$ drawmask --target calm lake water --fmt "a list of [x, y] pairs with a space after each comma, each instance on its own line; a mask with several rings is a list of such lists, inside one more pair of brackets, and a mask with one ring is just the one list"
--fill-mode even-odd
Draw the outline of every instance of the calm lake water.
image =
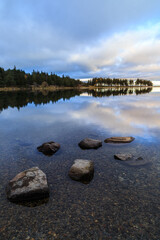
[[[81, 91], [74, 91], [70, 90], [53, 92], [0, 92], [0, 140], [1, 144], [0, 157], [0, 240], [49, 240], [59, 239], [71, 240], [90, 239], [96, 240], [119, 239], [142, 239], [147, 240], [160, 239], [160, 167], [160, 92], [157, 88], [152, 90], [134, 91], [121, 90]], [[6, 199], [5, 189], [6, 185], [18, 172], [37, 166], [47, 174], [50, 191], [50, 198], [43, 201], [25, 204], [13, 204]], [[73, 162], [77, 158], [93, 160], [95, 167], [94, 177], [89, 184], [85, 184], [71, 180], [68, 176], [68, 172]], [[130, 144], [115, 145], [104, 143], [102, 147], [96, 150], [81, 150], [77, 144], [85, 137], [103, 140], [112, 136], [132, 136], [136, 139]], [[49, 157], [38, 152], [36, 148], [43, 143], [52, 140], [61, 144], [60, 150], [54, 155]], [[130, 153], [137, 157], [143, 157], [144, 163], [138, 166], [131, 166], [114, 158], [114, 153]]]

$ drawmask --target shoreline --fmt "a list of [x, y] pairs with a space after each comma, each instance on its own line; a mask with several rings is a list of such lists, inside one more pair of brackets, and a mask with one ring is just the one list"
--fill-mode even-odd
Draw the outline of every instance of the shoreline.
[[88, 86], [84, 87], [86, 86], [76, 87], [61, 87], [49, 86], [47, 87], [35, 87], [29, 88], [23, 87], [19, 88], [21, 87], [6, 87], [0, 88], [0, 91], [49, 91], [66, 90], [86, 90], [84, 89], [88, 90], [101, 89], [107, 89], [114, 88], [116, 89], [129, 88], [127, 89], [132, 88], [136, 89], [149, 88], [153, 88], [160, 87], [160, 86]]

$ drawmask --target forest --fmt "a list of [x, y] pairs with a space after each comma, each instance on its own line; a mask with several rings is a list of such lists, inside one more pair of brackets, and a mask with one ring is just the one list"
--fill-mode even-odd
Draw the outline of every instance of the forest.
[[134, 80], [130, 79], [130, 80], [126, 79], [114, 78], [113, 79], [109, 78], [94, 78], [90, 80], [87, 81], [89, 82], [83, 82], [70, 77], [62, 75], [62, 77], [61, 77], [54, 73], [49, 74], [45, 72], [41, 72], [33, 70], [31, 74], [29, 73], [25, 73], [25, 71], [16, 69], [16, 66], [12, 69], [4, 70], [4, 68], [0, 67], [0, 88], [9, 87], [27, 88], [34, 87], [40, 87], [45, 88], [49, 86], [62, 87], [75, 87], [86, 86], [84, 87], [93, 86], [99, 87], [108, 86], [121, 86], [125, 87], [132, 86], [153, 86], [152, 82], [149, 80], [138, 79], [134, 81]]
[[49, 74], [44, 72], [34, 71], [30, 74], [31, 73], [25, 73], [25, 71], [16, 69], [16, 67], [12, 68], [14, 69], [9, 69], [5, 71], [3, 68], [0, 68], [0, 87], [30, 87], [32, 86], [37, 87], [39, 86], [46, 87], [51, 85], [61, 87], [76, 87], [81, 84], [81, 81], [80, 80], [76, 80], [68, 76], [64, 76], [64, 75], [61, 77], [54, 73]]
[[153, 83], [149, 80], [145, 80], [137, 78], [135, 81], [133, 79], [127, 80], [129, 79], [125, 79], [113, 78], [114, 79], [108, 78], [93, 78], [93, 79], [88, 81], [88, 85], [95, 86], [127, 86], [125, 87], [132, 86], [153, 86]]

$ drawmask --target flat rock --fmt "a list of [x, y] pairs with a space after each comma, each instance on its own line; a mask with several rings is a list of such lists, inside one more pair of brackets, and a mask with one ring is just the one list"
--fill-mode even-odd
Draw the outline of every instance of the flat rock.
[[136, 138], [132, 137], [110, 137], [112, 138], [108, 138], [104, 140], [104, 142], [109, 143], [130, 143], [131, 142]]
[[87, 138], [83, 139], [79, 144], [79, 146], [83, 149], [96, 149], [102, 146], [102, 141], [100, 140], [98, 140]]
[[125, 153], [121, 154], [122, 153], [118, 154], [115, 154], [114, 157], [116, 159], [123, 161], [131, 160], [133, 157], [131, 154], [126, 154], [128, 153], [124, 154]]
[[52, 155], [58, 151], [60, 147], [60, 144], [52, 141], [51, 142], [47, 142], [42, 144], [41, 146], [37, 147], [38, 151], [41, 152], [46, 155]]
[[47, 181], [46, 174], [37, 167], [33, 167], [33, 168], [21, 172], [14, 177], [8, 184], [6, 190], [7, 198], [13, 202], [24, 201], [36, 200], [45, 198], [49, 196], [49, 190]]
[[86, 181], [86, 183], [90, 181], [93, 177], [94, 173], [94, 165], [93, 161], [80, 159], [76, 159], [74, 162], [74, 163], [71, 167], [69, 171], [69, 175], [72, 179], [77, 181], [81, 181], [85, 183]]

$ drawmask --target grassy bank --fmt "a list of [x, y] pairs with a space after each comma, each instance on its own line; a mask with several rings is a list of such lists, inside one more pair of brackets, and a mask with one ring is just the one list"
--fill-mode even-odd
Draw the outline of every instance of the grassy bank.
[[[152, 88], [152, 86], [102, 86], [104, 87], [100, 86], [87, 86], [71, 87], [61, 87], [51, 86], [43, 87], [39, 86], [41, 87], [33, 87], [29, 88], [21, 87], [22, 88], [18, 87], [6, 87], [0, 88], [0, 91], [23, 91], [27, 90], [34, 91], [41, 91], [45, 90], [48, 91], [63, 90], [80, 89], [80, 90], [83, 89], [81, 90], [88, 89], [108, 89], [113, 88], [117, 89], [128, 88]], [[153, 86], [156, 87], [160, 87], [158, 86]]]

